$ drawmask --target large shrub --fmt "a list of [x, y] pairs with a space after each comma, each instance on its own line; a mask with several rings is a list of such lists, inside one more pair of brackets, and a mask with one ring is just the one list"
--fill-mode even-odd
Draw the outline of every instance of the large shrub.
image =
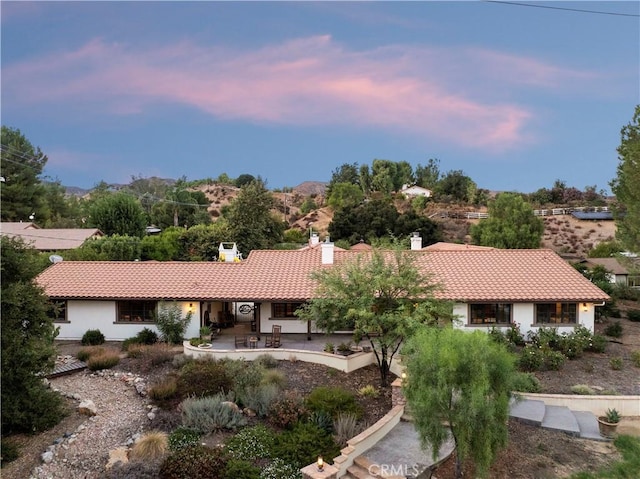
[[173, 452], [166, 458], [161, 467], [159, 477], [162, 479], [191, 479], [198, 478], [221, 479], [226, 463], [226, 458], [223, 450], [219, 448], [214, 449], [200, 445], [190, 446]]
[[304, 404], [303, 398], [293, 393], [286, 393], [275, 400], [270, 406], [267, 419], [270, 424], [276, 427], [283, 428], [290, 428], [307, 415], [308, 411]]
[[198, 398], [189, 398], [183, 401], [180, 406], [182, 413], [182, 421], [184, 426], [204, 434], [213, 432], [222, 429], [229, 429], [234, 430], [246, 424], [246, 419], [233, 403], [229, 402], [223, 394]]
[[540, 392], [541, 386], [539, 381], [532, 373], [515, 372], [512, 377], [512, 385], [511, 387], [512, 391], [530, 393], [535, 393]]
[[605, 335], [612, 337], [617, 338], [621, 337], [623, 333], [623, 327], [620, 321], [616, 321], [612, 323], [608, 325], [607, 325], [604, 331]]
[[177, 393], [182, 399], [191, 396], [201, 396], [214, 395], [221, 392], [226, 393], [232, 389], [233, 381], [229, 376], [223, 363], [210, 359], [194, 360], [186, 362], [180, 370], [177, 381], [178, 390]]
[[182, 343], [186, 330], [192, 318], [192, 314], [190, 311], [183, 319], [180, 305], [175, 302], [171, 304], [161, 304], [158, 311], [156, 320], [157, 326], [162, 335], [163, 339], [170, 344], [178, 344]]
[[263, 417], [267, 416], [273, 403], [279, 396], [280, 390], [276, 385], [270, 384], [262, 384], [258, 386], [249, 388], [244, 391], [244, 396], [242, 399], [242, 405], [254, 411], [259, 417]]
[[629, 321], [636, 322], [640, 322], [640, 310], [630, 310], [628, 311], [627, 312], [627, 317]]
[[81, 344], [87, 346], [93, 346], [102, 344], [105, 342], [105, 338], [103, 334], [99, 329], [90, 329], [85, 332], [81, 340]]
[[306, 404], [310, 411], [321, 411], [335, 419], [341, 413], [350, 413], [354, 415], [358, 418], [362, 417], [363, 413], [361, 406], [358, 404], [354, 394], [347, 390], [342, 388], [321, 386], [314, 389], [306, 399]]
[[225, 468], [223, 476], [224, 479], [260, 479], [261, 468], [257, 467], [247, 460], [235, 459], [229, 459]]
[[274, 450], [275, 456], [284, 460], [290, 464], [295, 465], [299, 468], [316, 461], [317, 457], [332, 458], [337, 457], [340, 453], [340, 446], [334, 441], [333, 437], [315, 425], [307, 422], [298, 422], [292, 429], [283, 431], [276, 439]]

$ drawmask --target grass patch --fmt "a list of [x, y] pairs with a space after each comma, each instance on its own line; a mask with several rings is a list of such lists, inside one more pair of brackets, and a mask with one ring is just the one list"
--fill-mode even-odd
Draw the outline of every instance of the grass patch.
[[614, 444], [622, 456], [622, 460], [616, 462], [596, 472], [582, 472], [572, 475], [570, 479], [627, 479], [640, 477], [640, 438], [624, 435], [620, 435], [615, 439]]
[[105, 353], [105, 348], [101, 346], [87, 346], [89, 347], [84, 347], [79, 350], [76, 355], [77, 359], [81, 361], [87, 361], [90, 357], [101, 354]]
[[99, 354], [94, 355], [90, 356], [87, 362], [87, 367], [92, 371], [107, 369], [111, 368], [118, 364], [120, 360], [119, 352], [115, 351], [106, 350]]

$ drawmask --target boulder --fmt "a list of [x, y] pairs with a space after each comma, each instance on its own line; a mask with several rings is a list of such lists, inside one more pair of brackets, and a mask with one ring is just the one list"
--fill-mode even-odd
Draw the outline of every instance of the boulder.
[[124, 464], [129, 463], [128, 454], [128, 449], [125, 447], [120, 447], [114, 450], [109, 451], [109, 458], [107, 463], [105, 467], [108, 470], [112, 468], [116, 463], [120, 462]]
[[89, 400], [84, 400], [79, 404], [78, 408], [78, 412], [85, 415], [90, 416], [95, 416], [97, 413], [97, 409], [93, 401]]

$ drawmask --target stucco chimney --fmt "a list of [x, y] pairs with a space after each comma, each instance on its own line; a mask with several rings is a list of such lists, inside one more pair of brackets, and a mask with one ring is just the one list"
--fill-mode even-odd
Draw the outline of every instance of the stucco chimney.
[[414, 232], [413, 234], [412, 232], [411, 243], [411, 250], [421, 250], [422, 248], [422, 239], [419, 234], [418, 232]]
[[309, 245], [312, 246], [316, 246], [318, 243], [319, 245], [319, 237], [318, 233], [312, 232], [311, 232], [309, 240]]
[[322, 264], [325, 265], [334, 264], [334, 243], [330, 242], [329, 237], [326, 237], [325, 241], [321, 244], [321, 250]]

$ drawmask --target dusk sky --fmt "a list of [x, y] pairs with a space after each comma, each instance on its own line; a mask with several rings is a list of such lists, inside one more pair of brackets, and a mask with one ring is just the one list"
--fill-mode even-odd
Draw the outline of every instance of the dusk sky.
[[1, 124], [18, 129], [49, 157], [45, 174], [67, 186], [90, 188], [99, 182], [128, 183], [133, 176], [198, 179], [247, 173], [264, 178], [269, 188], [293, 187], [304, 181], [328, 181], [336, 168], [345, 163], [369, 164], [376, 158], [426, 165], [430, 157], [439, 159], [441, 171], [461, 170], [484, 189], [529, 192], [552, 185], [557, 178], [580, 189], [593, 185], [605, 190], [616, 173], [621, 128], [632, 120], [635, 106], [640, 103], [640, 2], [325, 2], [1, 2]]

